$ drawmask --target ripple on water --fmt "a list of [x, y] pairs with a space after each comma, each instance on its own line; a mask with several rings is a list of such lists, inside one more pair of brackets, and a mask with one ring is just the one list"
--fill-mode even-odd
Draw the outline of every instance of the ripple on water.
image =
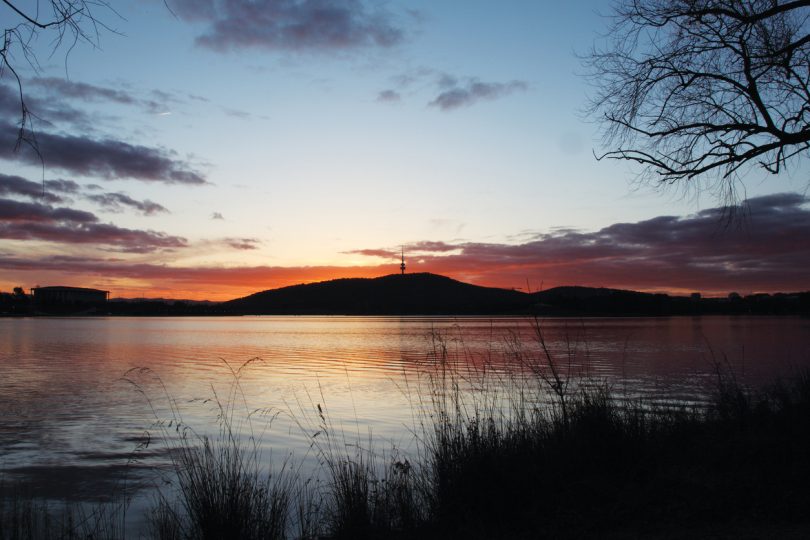
[[[370, 436], [386, 448], [412, 449], [417, 411], [430, 398], [421, 375], [435, 367], [430, 353], [445, 346], [451, 361], [477, 377], [485, 369], [503, 379], [530, 376], [531, 367], [515, 361], [514, 352], [519, 346], [535, 367], [547, 362], [537, 347], [531, 322], [517, 318], [323, 317], [121, 318], [64, 318], [0, 319], [0, 470], [44, 488], [51, 478], [56, 493], [71, 480], [86, 479], [86, 494], [127, 473], [139, 476], [151, 467], [167, 465], [166, 442], [178, 420], [202, 433], [217, 434], [219, 405], [231, 403], [240, 422], [249, 417], [266, 460], [286, 458], [291, 452], [314, 467], [312, 436], [320, 427], [316, 407], [321, 404], [341, 441], [367, 441]], [[810, 363], [810, 320], [787, 318], [678, 318], [550, 319], [543, 322], [544, 335], [557, 363], [570, 372], [605, 381], [621, 396], [666, 402], [701, 403], [712, 386], [715, 360], [724, 358], [745, 383], [761, 384]], [[236, 372], [240, 376], [238, 390], [233, 385]]]

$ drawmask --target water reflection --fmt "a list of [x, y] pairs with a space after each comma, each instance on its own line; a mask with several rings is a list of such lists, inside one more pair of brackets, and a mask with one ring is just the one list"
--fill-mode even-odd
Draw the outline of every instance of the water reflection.
[[[531, 369], [516, 360], [515, 349], [521, 346], [528, 357], [543, 362], [531, 321], [513, 318], [327, 317], [236, 317], [230, 318], [68, 318], [0, 319], [0, 466], [7, 477], [29, 481], [55, 497], [91, 498], [124, 474], [147, 482], [149, 467], [166, 463], [165, 449], [156, 438], [144, 448], [144, 432], [159, 436], [156, 422], [176, 421], [174, 414], [201, 433], [217, 431], [218, 406], [213, 396], [226, 399], [233, 387], [233, 371], [252, 358], [258, 358], [239, 377], [239, 406], [258, 420], [272, 418], [272, 426], [261, 438], [267, 455], [284, 456], [291, 451], [308, 460], [313, 410], [321, 404], [337, 428], [407, 451], [413, 446], [414, 410], [420, 407], [420, 374], [429, 369], [433, 348], [446, 346], [448, 357], [473, 373], [490, 372], [507, 379], [526, 375]], [[610, 382], [616, 392], [629, 396], [698, 402], [705, 394], [715, 362], [726, 362], [744, 382], [760, 385], [810, 363], [810, 320], [795, 318], [702, 317], [694, 318], [549, 319], [541, 324], [551, 353], [575, 373]]]

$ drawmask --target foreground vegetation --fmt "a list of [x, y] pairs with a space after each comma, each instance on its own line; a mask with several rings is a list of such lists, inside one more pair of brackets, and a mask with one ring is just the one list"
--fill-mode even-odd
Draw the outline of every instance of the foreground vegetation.
[[[370, 441], [347, 445], [318, 403], [300, 425], [312, 438], [312, 447], [323, 464], [324, 480], [301, 478], [291, 462], [270, 473], [261, 467], [257, 442], [248, 423], [235, 414], [239, 388], [219, 402], [221, 430], [217, 437], [204, 437], [170, 423], [161, 426], [181, 434], [171, 449], [173, 489], [164, 492], [154, 505], [148, 535], [155, 539], [408, 538], [557, 538], [808, 537], [810, 527], [810, 375], [800, 372], [789, 381], [754, 391], [736, 382], [732, 374], [718, 367], [712, 400], [698, 406], [656, 404], [622, 398], [603, 383], [572, 376], [570, 358], [559, 358], [546, 347], [540, 327], [534, 354], [515, 346], [514, 354], [527, 376], [491, 384], [490, 373], [465, 369], [464, 363], [449, 357], [442, 341], [436, 339], [424, 391], [415, 391], [417, 453], [406, 457], [394, 450], [382, 456]], [[123, 510], [57, 513], [30, 499], [11, 497], [0, 503], [0, 538], [123, 538]]]

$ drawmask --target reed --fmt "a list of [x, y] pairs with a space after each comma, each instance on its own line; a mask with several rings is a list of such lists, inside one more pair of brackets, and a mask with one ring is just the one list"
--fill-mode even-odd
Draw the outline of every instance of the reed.
[[[296, 482], [283, 465], [277, 473], [262, 468], [261, 438], [254, 433], [254, 418], [261, 417], [269, 425], [276, 414], [269, 410], [250, 410], [241, 387], [241, 379], [245, 370], [259, 359], [253, 359], [235, 369], [223, 360], [231, 375], [231, 383], [225, 395], [214, 393], [213, 397], [199, 402], [214, 407], [218, 431], [214, 436], [199, 433], [184, 421], [181, 409], [157, 376], [147, 369], [131, 370], [124, 376], [146, 399], [154, 415], [153, 428], [167, 445], [172, 474], [163, 481], [170, 488], [161, 490], [150, 517], [150, 534], [159, 539], [207, 539], [236, 538], [247, 540], [278, 540], [286, 538]], [[150, 377], [162, 389], [168, 417], [161, 413], [140, 381], [141, 377]]]

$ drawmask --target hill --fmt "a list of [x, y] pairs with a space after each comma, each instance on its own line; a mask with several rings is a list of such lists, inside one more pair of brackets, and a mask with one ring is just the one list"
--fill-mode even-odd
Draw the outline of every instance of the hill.
[[810, 309], [810, 293], [759, 295], [731, 298], [693, 298], [606, 288], [567, 286], [531, 293], [507, 289], [477, 286], [430, 273], [396, 274], [375, 278], [346, 278], [268, 290], [206, 308], [204, 314], [281, 314], [304, 315], [500, 315], [505, 314], [551, 316], [660, 316], [714, 314], [753, 314], [774, 315], [808, 313]]
[[427, 273], [404, 274], [394, 274], [377, 278], [349, 278], [292, 286], [260, 292], [241, 298], [225, 302], [220, 306], [224, 312], [244, 314], [358, 314], [371, 315], [378, 314], [429, 315], [452, 314], [501, 314], [525, 312], [534, 300], [531, 296], [518, 291], [472, 285], [443, 276]]
[[[734, 294], [721, 298], [708, 298], [673, 296], [616, 289], [575, 286], [566, 286], [530, 293], [507, 289], [477, 286], [430, 273], [397, 274], [374, 278], [347, 278], [268, 290], [226, 302], [186, 301], [159, 299], [114, 299], [94, 310], [93, 314], [129, 316], [202, 316], [235, 315], [531, 315], [542, 316], [655, 316], [731, 314], [748, 315], [810, 315], [810, 292], [741, 295]], [[0, 316], [27, 316], [57, 313], [35, 305], [29, 295], [0, 293]], [[87, 315], [91, 313], [67, 306], [57, 312], [61, 315]]]

